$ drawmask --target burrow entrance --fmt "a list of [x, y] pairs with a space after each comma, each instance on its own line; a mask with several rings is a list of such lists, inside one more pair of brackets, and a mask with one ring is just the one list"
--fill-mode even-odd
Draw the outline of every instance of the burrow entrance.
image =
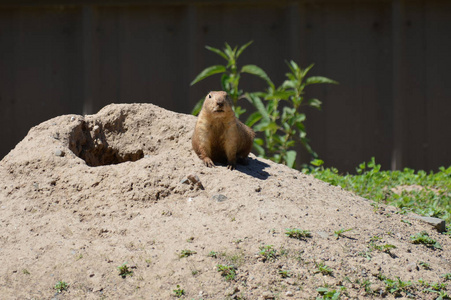
[[84, 121], [74, 129], [70, 137], [69, 148], [73, 153], [85, 161], [87, 165], [92, 167], [119, 164], [125, 162], [134, 162], [144, 157], [143, 149], [133, 149], [133, 145], [127, 144], [126, 131], [124, 124], [125, 116], [121, 115], [118, 119], [106, 124], [100, 122], [90, 121]]

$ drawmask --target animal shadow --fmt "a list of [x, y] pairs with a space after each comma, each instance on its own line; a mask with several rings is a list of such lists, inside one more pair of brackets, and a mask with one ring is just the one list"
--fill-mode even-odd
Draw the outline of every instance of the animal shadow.
[[238, 164], [237, 163], [236, 170], [246, 174], [253, 177], [263, 180], [267, 179], [269, 177], [269, 173], [263, 170], [268, 167], [270, 166], [266, 163], [262, 161], [257, 158], [252, 158], [248, 157], [247, 160], [247, 164]]

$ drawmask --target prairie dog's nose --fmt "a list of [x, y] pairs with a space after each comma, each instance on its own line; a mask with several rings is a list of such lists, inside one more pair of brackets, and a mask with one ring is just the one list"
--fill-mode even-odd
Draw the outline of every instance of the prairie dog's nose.
[[217, 98], [217, 104], [219, 107], [223, 107], [224, 105], [225, 100], [223, 98], [219, 98], [218, 100]]

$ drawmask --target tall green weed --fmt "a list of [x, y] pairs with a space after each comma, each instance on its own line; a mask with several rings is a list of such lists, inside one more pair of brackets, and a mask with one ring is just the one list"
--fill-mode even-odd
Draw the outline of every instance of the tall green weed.
[[[255, 65], [245, 65], [240, 68], [237, 63], [238, 58], [252, 41], [240, 47], [236, 46], [232, 48], [227, 42], [222, 50], [208, 46], [206, 48], [226, 60], [227, 65], [216, 65], [208, 67], [198, 74], [191, 84], [192, 85], [206, 78], [216, 74], [221, 74], [221, 88], [228, 93], [232, 99], [235, 113], [238, 117], [246, 111], [238, 104], [238, 100], [245, 99], [250, 102], [255, 109], [247, 119], [245, 123], [259, 133], [254, 142], [254, 147], [257, 151], [259, 156], [270, 159], [278, 163], [282, 163], [294, 168], [296, 160], [298, 145], [303, 145], [313, 158], [317, 158], [317, 154], [313, 150], [309, 144], [305, 124], [306, 116], [302, 109], [305, 105], [321, 109], [321, 101], [315, 98], [311, 99], [304, 99], [305, 88], [309, 85], [327, 83], [338, 83], [328, 78], [320, 76], [307, 77], [307, 74], [313, 66], [313, 64], [304, 69], [300, 68], [295, 61], [286, 62], [290, 71], [286, 74], [286, 80], [277, 88], [264, 70]], [[239, 88], [239, 82], [243, 73], [251, 74], [264, 80], [267, 85], [266, 91], [245, 92]], [[201, 108], [203, 101], [199, 101], [193, 110], [193, 114], [197, 114]]]

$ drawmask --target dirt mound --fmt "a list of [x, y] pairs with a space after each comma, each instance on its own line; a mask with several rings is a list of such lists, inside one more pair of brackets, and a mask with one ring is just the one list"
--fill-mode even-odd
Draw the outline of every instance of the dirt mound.
[[[187, 299], [298, 299], [317, 297], [319, 287], [340, 290], [343, 297], [360, 298], [413, 294], [415, 298], [436, 299], [436, 292], [421, 292], [418, 281], [444, 283], [443, 274], [451, 272], [451, 240], [420, 221], [398, 214], [395, 208], [373, 205], [368, 201], [292, 169], [252, 156], [246, 166], [238, 165], [236, 171], [229, 171], [224, 165], [206, 169], [192, 151], [190, 140], [195, 121], [194, 117], [167, 111], [150, 104], [109, 105], [96, 114], [88, 116], [68, 115], [57, 117], [32, 128], [27, 136], [0, 163], [0, 291], [3, 299], [142, 299], [170, 299], [178, 295]], [[412, 243], [409, 236], [425, 231], [440, 244], [443, 250]], [[311, 236], [291, 238], [285, 234], [288, 228], [308, 230]], [[414, 285], [390, 289], [386, 286], [397, 277]], [[69, 284], [68, 289], [59, 293], [53, 288], [60, 280]], [[333, 234], [341, 229], [351, 229], [338, 238]], [[121, 270], [133, 272], [120, 277], [118, 267], [125, 265]], [[195, 184], [195, 175], [202, 184]], [[451, 293], [448, 286], [441, 289]]]

